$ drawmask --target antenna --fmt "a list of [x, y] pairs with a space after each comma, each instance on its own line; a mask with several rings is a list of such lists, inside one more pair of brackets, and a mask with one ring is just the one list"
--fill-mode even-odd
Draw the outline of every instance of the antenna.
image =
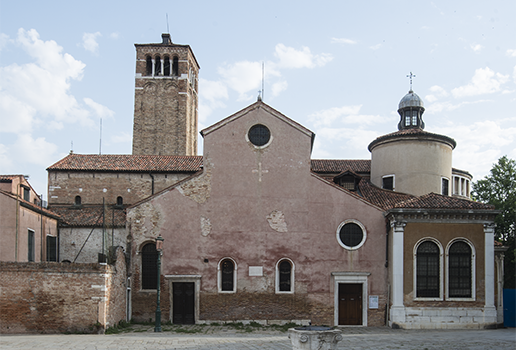
[[166, 16], [167, 28], [167, 33], [170, 33], [169, 28], [169, 27], [168, 12], [167, 14], [166, 12]]
[[70, 153], [73, 153], [73, 139], [71, 142], [71, 149]]
[[101, 153], [102, 141], [102, 118], [100, 118], [100, 135], [99, 150], [99, 155], [103, 154]]
[[262, 101], [264, 100], [264, 63], [262, 60], [262, 89], [261, 93]]
[[412, 88], [412, 81], [413, 77], [416, 77], [416, 75], [414, 75], [411, 71], [410, 74], [405, 77], [409, 77], [410, 79], [410, 89], [411, 93], [413, 91]]

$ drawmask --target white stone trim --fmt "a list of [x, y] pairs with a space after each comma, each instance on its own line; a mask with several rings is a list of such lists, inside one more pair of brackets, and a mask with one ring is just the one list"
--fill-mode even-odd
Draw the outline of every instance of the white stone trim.
[[495, 225], [494, 223], [484, 224], [484, 231], [485, 237], [484, 246], [485, 252], [484, 256], [485, 262], [485, 309], [495, 309], [494, 298], [494, 291], [495, 287], [494, 276], [494, 237]]
[[[449, 242], [446, 248], [446, 270], [445, 274], [446, 280], [446, 290], [445, 295], [447, 301], [476, 301], [476, 251], [474, 246], [471, 241], [465, 238], [461, 237], [457, 237]], [[449, 297], [449, 250], [452, 244], [461, 241], [469, 245], [471, 249], [471, 297], [467, 298], [462, 298], [452, 297], [454, 298]]]
[[395, 191], [396, 186], [395, 185], [395, 174], [389, 174], [387, 175], [383, 175], [382, 178], [382, 190], [383, 188], [383, 179], [388, 177], [392, 177], [393, 179], [393, 186], [392, 191]]
[[[356, 250], [363, 246], [367, 238], [367, 232], [364, 225], [362, 223], [357, 220], [353, 219], [348, 219], [342, 222], [341, 222], [337, 229], [336, 233], [336, 237], [338, 242], [340, 246], [348, 250]], [[346, 245], [341, 241], [340, 236], [340, 232], [343, 227], [348, 223], [352, 223], [356, 224], [361, 228], [363, 235], [363, 237], [361, 241], [357, 246], [351, 247]]]
[[196, 325], [199, 321], [200, 289], [201, 275], [165, 275], [164, 277], [168, 284], [169, 288], [169, 300], [170, 308], [169, 317], [171, 322], [173, 319], [173, 282], [193, 282], [195, 291], [194, 302], [194, 321]]
[[[229, 257], [225, 257], [221, 259], [220, 258], [217, 268], [217, 284], [218, 292], [221, 293], [228, 293], [226, 294], [236, 293], [237, 289], [237, 264], [235, 260], [233, 258]], [[232, 261], [234, 265], [233, 280], [233, 290], [231, 291], [223, 291], [222, 288], [222, 278], [221, 263], [227, 259]]]
[[[279, 259], [276, 264], [275, 271], [275, 293], [278, 294], [294, 294], [295, 292], [295, 267], [294, 262], [289, 258], [285, 257], [280, 259]], [[279, 288], [279, 274], [279, 264], [286, 259], [291, 265], [291, 290], [289, 291], [280, 291]]]
[[[432, 237], [426, 237], [421, 239], [414, 245], [413, 252], [413, 281], [414, 301], [442, 301], [443, 297], [444, 283], [443, 285], [444, 275], [443, 271], [444, 265], [443, 257], [444, 255], [442, 244], [436, 239]], [[417, 297], [417, 250], [419, 246], [426, 241], [430, 241], [434, 243], [438, 246], [439, 250], [439, 297]]]
[[368, 272], [331, 272], [334, 279], [334, 325], [339, 325], [339, 284], [362, 284], [362, 326], [367, 326], [368, 294], [368, 276], [371, 274]]

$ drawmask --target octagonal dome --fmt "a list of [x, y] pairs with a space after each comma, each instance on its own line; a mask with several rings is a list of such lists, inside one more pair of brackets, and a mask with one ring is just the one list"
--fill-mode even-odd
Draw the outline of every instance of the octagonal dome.
[[399, 104], [399, 109], [401, 109], [407, 107], [420, 107], [424, 108], [424, 104], [422, 99], [415, 93], [411, 90], [401, 99], [401, 100]]

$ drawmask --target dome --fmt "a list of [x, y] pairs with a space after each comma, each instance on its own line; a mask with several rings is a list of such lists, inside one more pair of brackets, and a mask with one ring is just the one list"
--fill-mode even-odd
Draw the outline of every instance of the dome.
[[424, 108], [424, 104], [422, 99], [415, 93], [411, 90], [401, 99], [401, 100], [399, 104], [399, 109], [401, 109], [407, 107], [420, 107]]

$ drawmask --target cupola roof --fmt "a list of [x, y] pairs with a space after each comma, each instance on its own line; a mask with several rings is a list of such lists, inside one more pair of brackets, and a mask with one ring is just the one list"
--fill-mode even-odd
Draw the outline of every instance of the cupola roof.
[[399, 109], [402, 109], [406, 107], [419, 107], [424, 108], [424, 104], [422, 99], [415, 93], [411, 90], [400, 100], [399, 105]]

